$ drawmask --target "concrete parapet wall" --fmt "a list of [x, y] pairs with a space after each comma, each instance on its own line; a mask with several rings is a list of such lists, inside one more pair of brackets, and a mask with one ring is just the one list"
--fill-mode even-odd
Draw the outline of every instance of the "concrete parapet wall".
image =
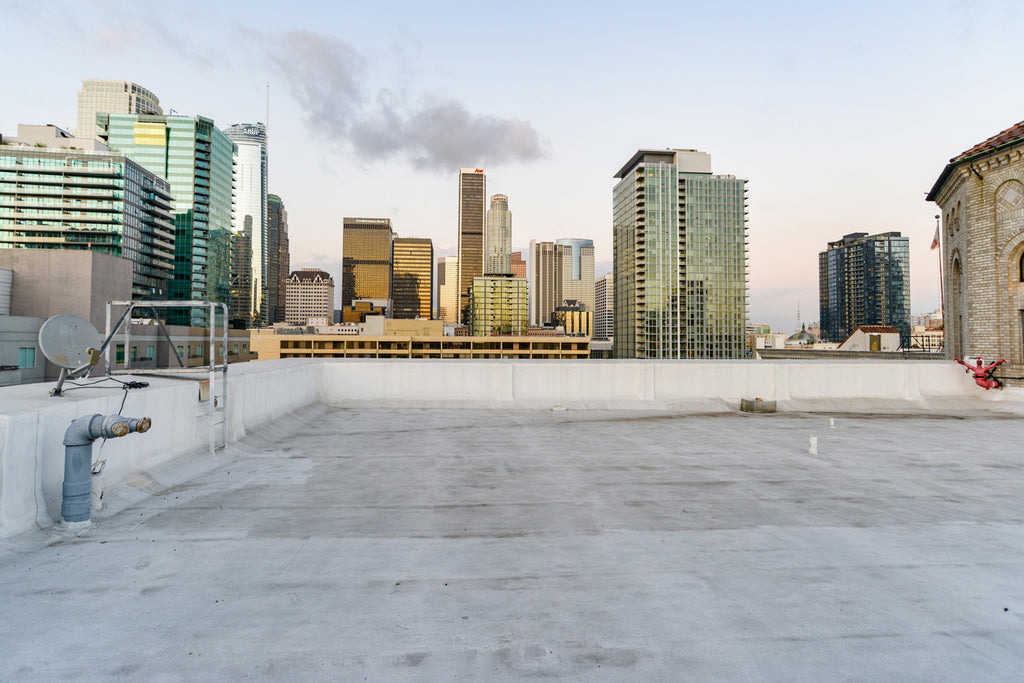
[[[182, 455], [201, 453], [209, 448], [208, 402], [199, 400], [199, 382], [208, 375], [194, 375], [189, 379], [118, 375], [121, 380], [137, 379], [151, 384], [147, 388], [129, 390], [127, 396], [118, 388], [72, 389], [65, 398], [49, 397], [52, 382], [0, 388], [0, 537], [10, 536], [39, 526], [48, 527], [60, 519], [64, 461], [63, 435], [74, 418], [94, 414], [117, 414], [124, 398], [123, 415], [134, 417], [148, 416], [153, 420], [150, 432], [93, 443], [93, 462], [106, 461], [101, 477], [94, 479], [94, 490], [98, 484], [107, 487], [146, 485], [136, 475]], [[227, 408], [228, 440], [240, 439], [249, 430], [320, 399], [320, 361], [299, 359], [230, 365]]]
[[912, 361], [621, 361], [391, 360], [349, 359], [323, 362], [323, 400], [339, 406], [370, 403], [400, 406], [433, 405], [550, 408], [682, 409], [697, 412], [736, 411], [742, 398], [776, 400], [779, 411], [876, 412], [883, 413], [939, 410], [947, 414], [975, 410], [1024, 414], [1024, 393], [1017, 390], [984, 392], [953, 362], [924, 363]]
[[[984, 392], [954, 363], [842, 361], [585, 361], [289, 359], [231, 365], [226, 412], [229, 441], [240, 439], [253, 429], [320, 400], [336, 405], [495, 407], [522, 409], [587, 408], [721, 412], [738, 410], [742, 398], [776, 400], [778, 411], [1024, 415], [1024, 389]], [[106, 460], [101, 481], [106, 490], [129, 487], [151, 491], [145, 472], [175, 458], [203, 453], [209, 446], [208, 402], [200, 401], [198, 382], [190, 379], [138, 376], [151, 386], [129, 391], [127, 398], [119, 388], [74, 390], [65, 398], [49, 398], [50, 383], [0, 388], [0, 538], [51, 525], [59, 519], [64, 456], [63, 435], [73, 418], [96, 413], [117, 414], [125, 397], [123, 415], [153, 418], [151, 431], [94, 444], [94, 461]]]

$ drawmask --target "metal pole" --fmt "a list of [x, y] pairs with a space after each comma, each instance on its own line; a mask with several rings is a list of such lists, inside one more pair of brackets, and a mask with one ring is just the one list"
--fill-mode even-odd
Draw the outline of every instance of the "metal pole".
[[125, 355], [124, 368], [126, 371], [130, 369], [130, 363], [131, 357], [130, 348], [131, 350], [130, 342], [131, 314], [134, 308], [134, 304], [129, 304], [128, 311], [128, 316], [125, 325]]

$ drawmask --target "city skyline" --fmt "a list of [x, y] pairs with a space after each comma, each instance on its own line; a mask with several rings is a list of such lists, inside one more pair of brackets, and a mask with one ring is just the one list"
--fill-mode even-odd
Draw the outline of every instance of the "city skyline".
[[[1013, 61], [1015, 43], [1006, 21], [1015, 6], [1005, 1], [938, 7], [925, 3], [830, 8], [802, 2], [781, 9], [748, 4], [726, 9], [664, 4], [651, 8], [660, 25], [686, 26], [686, 45], [695, 62], [647, 58], [639, 71], [620, 60], [620, 37], [641, 34], [650, 18], [615, 13], [611, 5], [595, 4], [586, 13], [534, 3], [503, 11], [504, 33], [483, 32], [487, 13], [452, 10], [457, 21], [444, 20], [429, 8], [345, 7], [315, 4], [282, 9], [268, 3], [247, 3], [246, 20], [232, 5], [203, 8], [209, 20], [198, 26], [181, 13], [121, 3], [54, 3], [41, 10], [26, 2], [13, 2], [7, 13], [11, 50], [27, 49], [46, 37], [49, 64], [67, 64], [64, 69], [24, 66], [10, 73], [9, 91], [22, 94], [0, 111], [0, 132], [14, 136], [18, 123], [74, 127], [82, 78], [125, 79], [156, 92], [164, 111], [210, 117], [220, 126], [266, 118], [266, 83], [271, 82], [269, 191], [282, 196], [289, 208], [294, 265], [320, 266], [339, 279], [343, 215], [388, 216], [410, 237], [432, 238], [438, 258], [457, 252], [456, 175], [459, 168], [479, 165], [490, 176], [488, 186], [516, 200], [514, 248], [575, 235], [595, 240], [597, 277], [611, 269], [611, 178], [623, 156], [643, 147], [699, 148], [715, 156], [716, 164], [750, 181], [750, 322], [767, 322], [781, 331], [795, 328], [797, 303], [807, 315], [817, 298], [817, 251], [836, 234], [897, 231], [911, 238], [912, 312], [922, 313], [939, 306], [937, 263], [930, 246], [935, 208], [924, 196], [951, 155], [1022, 119], [1024, 95], [1003, 85], [1002, 72], [991, 65]], [[659, 111], [625, 110], [620, 103], [669, 82], [687, 85], [665, 89]], [[992, 47], [985, 54], [951, 50], [952, 43], [974, 37]], [[246, 38], [235, 53], [223, 36]], [[483, 52], [479, 60], [462, 59], [471, 49]], [[693, 107], [691, 95], [700, 92], [702, 107]]]

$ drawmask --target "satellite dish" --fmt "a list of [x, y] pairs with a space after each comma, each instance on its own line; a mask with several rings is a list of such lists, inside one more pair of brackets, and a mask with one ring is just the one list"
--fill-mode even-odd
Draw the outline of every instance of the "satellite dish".
[[56, 387], [50, 392], [54, 397], [63, 395], [61, 390], [63, 383], [67, 379], [86, 374], [99, 362], [101, 349], [104, 345], [104, 339], [89, 321], [79, 316], [71, 314], [59, 314], [48, 319], [41, 327], [39, 333], [39, 345], [44, 356], [51, 362], [62, 368]]
[[39, 333], [39, 342], [42, 353], [52, 363], [65, 369], [77, 369], [83, 366], [92, 364], [92, 356], [89, 350], [98, 350], [103, 342], [103, 338], [89, 321], [77, 315], [69, 314], [59, 314], [48, 319], [41, 327]]

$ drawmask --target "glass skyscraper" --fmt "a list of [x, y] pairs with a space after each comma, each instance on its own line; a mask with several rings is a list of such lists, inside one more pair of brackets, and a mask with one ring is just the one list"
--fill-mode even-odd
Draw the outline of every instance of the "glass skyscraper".
[[290, 248], [288, 232], [287, 212], [280, 197], [273, 194], [267, 194], [268, 214], [268, 301], [269, 323], [285, 321], [285, 304], [286, 296], [285, 281], [290, 271]]
[[267, 133], [265, 125], [261, 123], [231, 125], [223, 130], [224, 134], [237, 145], [234, 181], [235, 201], [232, 216], [233, 243], [241, 247], [241, 241], [248, 243], [243, 249], [250, 255], [248, 263], [244, 264], [233, 256], [231, 318], [245, 321], [245, 327], [260, 327], [270, 322], [268, 307], [268, 273], [269, 267], [267, 198], [268, 194], [268, 174]]
[[392, 243], [394, 236], [390, 219], [384, 218], [343, 218], [342, 300], [342, 308], [348, 308], [357, 299], [391, 299], [392, 254]]
[[458, 228], [459, 284], [460, 302], [458, 323], [468, 324], [471, 301], [470, 292], [474, 278], [482, 276], [483, 272], [486, 177], [483, 169], [464, 168], [460, 170], [459, 181]]
[[91, 250], [123, 257], [133, 262], [132, 296], [136, 299], [166, 299], [174, 254], [174, 228], [172, 220], [170, 187], [167, 181], [118, 153], [5, 145], [0, 148], [0, 249], [17, 248]]
[[[98, 114], [97, 119], [100, 129], [99, 137], [111, 147], [169, 182], [173, 199], [172, 209], [175, 227], [174, 273], [169, 288], [169, 298], [173, 300], [208, 300], [228, 303], [230, 296], [230, 240], [233, 170], [235, 146], [208, 118], [166, 115]], [[206, 325], [206, 308], [172, 310], [167, 317], [171, 323], [200, 326]]]
[[432, 241], [427, 238], [394, 238], [393, 243], [393, 256], [392, 277], [393, 319], [431, 319], [433, 307], [432, 295], [433, 251]]
[[615, 175], [619, 180], [613, 191], [614, 293], [614, 356], [618, 358], [746, 358], [745, 335], [747, 304], [746, 181], [729, 175], [712, 175], [710, 155], [693, 150], [639, 150]]
[[861, 325], [889, 325], [900, 331], [901, 346], [908, 347], [910, 342], [909, 239], [898, 232], [888, 232], [869, 236], [865, 231], [846, 235], [840, 240], [828, 244], [827, 250], [819, 253], [819, 307], [821, 336], [825, 341], [841, 343]]
[[557, 280], [557, 289], [555, 295], [555, 307], [562, 306], [564, 302], [571, 300], [583, 305], [586, 311], [594, 311], [594, 290], [595, 286], [594, 271], [594, 248], [593, 241], [589, 239], [570, 238], [556, 240]]

